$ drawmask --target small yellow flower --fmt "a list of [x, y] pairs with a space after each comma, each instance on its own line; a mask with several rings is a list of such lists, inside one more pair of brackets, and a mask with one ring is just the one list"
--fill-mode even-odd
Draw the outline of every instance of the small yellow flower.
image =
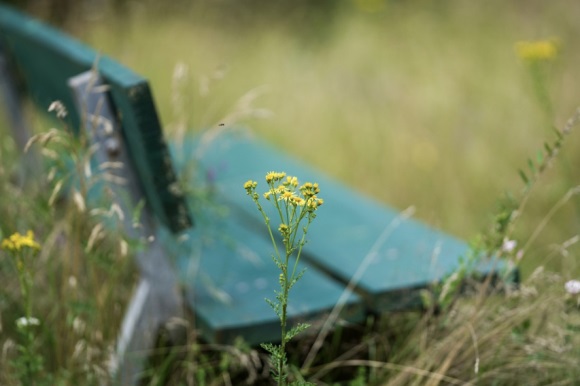
[[307, 206], [312, 209], [316, 209], [318, 205], [317, 204], [317, 200], [314, 198], [309, 198], [307, 202]]
[[257, 182], [256, 182], [252, 180], [249, 180], [244, 183], [244, 189], [248, 190], [251, 189], [255, 188], [257, 186]]
[[15, 248], [14, 244], [9, 240], [11, 239], [4, 239], [0, 245], [2, 249], [9, 250], [14, 250]]
[[269, 183], [273, 181], [277, 173], [272, 171], [273, 172], [268, 172], [265, 177], [266, 182]]
[[310, 210], [315, 210], [320, 206], [324, 204], [324, 200], [316, 197], [316, 195], [313, 195], [308, 199], [307, 204], [308, 208], [312, 209]]
[[292, 203], [295, 205], [300, 206], [304, 206], [305, 202], [306, 201], [302, 198], [297, 196], [293, 196], [291, 199]]
[[318, 183], [314, 183], [313, 185], [313, 189], [316, 195], [317, 194], [320, 192], [320, 191]]
[[279, 200], [282, 200], [287, 201], [293, 199], [294, 196], [295, 198], [295, 194], [291, 191], [284, 191], [280, 196]]
[[297, 177], [293, 176], [289, 176], [286, 178], [286, 182], [285, 180], [284, 185], [289, 186], [297, 187], [298, 185], [298, 181]]
[[283, 236], [288, 234], [289, 230], [289, 229], [288, 225], [284, 224], [281, 224], [278, 229], [279, 231]]
[[301, 186], [300, 189], [300, 190], [305, 197], [308, 197], [312, 195], [313, 194], [312, 191], [313, 186], [312, 183], [308, 182], [307, 182]]
[[300, 189], [303, 195], [307, 198], [312, 197], [319, 193], [320, 191], [318, 184], [319, 183], [312, 183], [308, 182], [306, 183], [300, 187]]
[[11, 251], [19, 251], [23, 247], [27, 247], [33, 249], [40, 249], [40, 245], [34, 240], [34, 236], [33, 232], [29, 230], [25, 236], [17, 232], [13, 234], [8, 238], [3, 240], [0, 246], [3, 249]]
[[526, 41], [521, 41], [515, 44], [515, 48], [518, 55], [521, 59], [529, 61], [536, 61], [549, 60], [553, 59], [557, 56], [558, 50], [558, 43], [556, 39], [548, 39], [550, 40]]
[[265, 178], [267, 183], [270, 183], [274, 181], [279, 181], [283, 179], [286, 175], [286, 173], [284, 172], [276, 172], [272, 171], [267, 173]]

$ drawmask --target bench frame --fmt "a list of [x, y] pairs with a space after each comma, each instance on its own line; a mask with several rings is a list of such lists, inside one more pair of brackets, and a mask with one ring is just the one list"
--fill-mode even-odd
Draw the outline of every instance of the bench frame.
[[[150, 210], [144, 209], [141, 214], [139, 227], [134, 227], [132, 216], [124, 216], [124, 230], [131, 239], [152, 239], [144, 250], [137, 253], [136, 258], [141, 274], [139, 282], [126, 312], [117, 344], [116, 358], [113, 370], [122, 384], [132, 384], [136, 382], [149, 352], [155, 345], [159, 330], [168, 327], [174, 319], [183, 318], [183, 298], [176, 273], [167, 256], [167, 252], [157, 237], [156, 223]], [[71, 78], [68, 83], [75, 97], [77, 109], [83, 112], [86, 135], [90, 140], [88, 145], [96, 145], [96, 150], [93, 156], [98, 165], [107, 162], [117, 162], [123, 165], [111, 172], [120, 179], [126, 181], [126, 185], [109, 184], [123, 213], [132, 213], [134, 209], [145, 197], [140, 187], [138, 176], [129, 157], [129, 152], [120, 127], [115, 119], [106, 88], [97, 71], [90, 70]]]
[[[184, 302], [177, 275], [160, 240], [155, 237], [157, 225], [151, 210], [146, 207], [140, 214], [140, 227], [134, 227], [132, 216], [125, 216], [123, 225], [127, 236], [133, 239], [149, 239], [147, 248], [137, 253], [136, 258], [140, 271], [139, 282], [130, 302], [123, 321], [111, 370], [120, 384], [128, 385], [137, 383], [150, 350], [154, 348], [160, 330], [164, 329], [170, 332], [172, 338], [177, 339], [178, 332], [171, 328], [172, 322], [184, 318]], [[126, 185], [108, 184], [123, 213], [133, 213], [135, 207], [144, 200], [145, 196], [141, 189], [137, 173], [132, 165], [127, 147], [119, 125], [114, 115], [109, 96], [101, 78], [96, 70], [91, 70], [70, 78], [68, 84], [74, 97], [78, 111], [83, 111], [84, 129], [91, 145], [96, 145], [96, 150], [93, 156], [97, 163], [116, 162], [123, 165], [110, 172], [121, 180], [126, 181]], [[9, 73], [5, 54], [0, 48], [0, 89], [8, 110], [13, 136], [19, 148], [23, 150], [31, 136], [22, 112], [20, 97]], [[27, 155], [27, 174], [34, 172], [31, 157]]]
[[[78, 75], [70, 77], [63, 86], [69, 89], [67, 103], [73, 103], [73, 122], [78, 120], [78, 127], [85, 128], [91, 145], [96, 145], [95, 160], [100, 164], [104, 162], [120, 162], [122, 167], [109, 172], [127, 182], [125, 186], [108, 184], [123, 213], [133, 213], [135, 208], [143, 201], [147, 203], [140, 213], [140, 226], [135, 228], [132, 216], [125, 216], [123, 227], [128, 237], [135, 239], [149, 239], [147, 248], [137, 253], [136, 259], [140, 272], [140, 279], [124, 317], [111, 370], [119, 384], [128, 385], [137, 383], [150, 350], [154, 348], [160, 329], [167, 329], [170, 333], [170, 337], [176, 339], [179, 332], [169, 327], [184, 316], [184, 300], [176, 272], [161, 241], [156, 237], [160, 223], [177, 233], [191, 227], [192, 222], [182, 196], [175, 189], [176, 180], [170, 161], [164, 160], [169, 154], [162, 137], [161, 130], [146, 80], [140, 78], [107, 58], [100, 58], [93, 64], [94, 54], [83, 46], [55, 30], [35, 21], [4, 5], [0, 5], [0, 23], [18, 38], [33, 45], [52, 47], [56, 55], [66, 57], [72, 67], [80, 71]], [[163, 171], [166, 192], [159, 195], [146, 188], [153, 185], [143, 183], [143, 179], [154, 180], [146, 162], [143, 158], [135, 163], [135, 149], [128, 145], [128, 141], [146, 141], [135, 136], [127, 138], [127, 130], [122, 129], [118, 113], [121, 109], [114, 103], [147, 103], [148, 98], [151, 102], [143, 122], [139, 122], [139, 117], [123, 117], [123, 123], [138, 127], [144, 124], [149, 127], [137, 132], [158, 133], [151, 143], [161, 146], [160, 162], [156, 163]], [[10, 42], [4, 41], [0, 28], [0, 93], [6, 107], [13, 137], [19, 149], [23, 150], [31, 137], [31, 132], [24, 116], [17, 78], [9, 47]], [[23, 154], [26, 175], [32, 175], [38, 170], [39, 158], [33, 151]], [[48, 106], [48, 100], [42, 94], [36, 102]], [[140, 101], [123, 99], [124, 92]], [[109, 82], [102, 80], [102, 70], [108, 75]], [[72, 42], [72, 47], [66, 46]]]
[[[184, 317], [186, 306], [194, 306], [194, 312], [209, 318], [200, 317], [198, 325], [202, 331], [212, 333], [210, 340], [227, 340], [242, 333], [252, 343], [271, 337], [273, 329], [279, 328], [278, 320], [268, 308], [268, 319], [262, 316], [264, 311], [242, 302], [231, 307], [218, 305], [204, 289], [201, 280], [188, 277], [190, 287], [182, 294], [179, 278], [169, 256], [181, 252], [171, 250], [181, 235], [190, 237], [193, 224], [185, 198], [180, 190], [147, 81], [128, 69], [59, 32], [0, 4], [0, 87], [5, 91], [17, 144], [22, 148], [29, 138], [20, 109], [20, 97], [16, 86], [19, 66], [34, 74], [28, 86], [38, 86], [30, 92], [40, 107], [54, 102], [43, 89], [57, 88], [63, 103], [73, 107], [73, 127], [87, 129], [88, 139], [99, 148], [95, 155], [97, 162], [121, 162], [123, 167], [112, 172], [128, 183], [124, 186], [110, 185], [124, 213], [132, 213], [142, 200], [146, 203], [140, 219], [141, 227], [135, 229], [128, 215], [124, 221], [125, 232], [132, 238], [153, 239], [136, 257], [141, 275], [121, 328], [114, 368], [118, 381], [124, 385], [136, 384], [148, 354], [155, 344], [160, 329], [170, 329], [172, 322]], [[232, 164], [230, 169], [216, 179], [215, 195], [234, 212], [228, 221], [214, 222], [242, 242], [238, 250], [230, 250], [221, 245], [208, 248], [200, 265], [220, 276], [220, 264], [232, 260], [233, 274], [223, 280], [235, 280], [232, 292], [253, 287], [239, 275], [248, 272], [258, 275], [251, 265], [240, 262], [246, 248], [263, 253], [271, 247], [269, 240], [257, 235], [261, 220], [245, 206], [253, 207], [241, 189], [245, 180], [262, 178], [263, 160], [268, 160], [270, 169], [291, 171], [308, 180], [316, 181], [333, 193], [332, 198], [324, 195], [327, 214], [315, 222], [327, 233], [311, 228], [308, 235], [314, 239], [305, 246], [302, 262], [312, 269], [294, 290], [308, 300], [298, 305], [294, 318], [314, 318], [331, 311], [333, 322], [339, 312], [349, 321], [362, 321], [365, 312], [378, 313], [421, 307], [420, 291], [456, 268], [459, 255], [465, 252], [463, 242], [407, 218], [409, 213], [401, 214], [353, 191], [274, 149], [261, 144], [223, 136], [217, 145], [211, 143], [197, 165], [209, 170], [225, 159]], [[10, 50], [20, 50], [19, 56], [30, 59], [35, 49], [54, 61], [50, 70], [59, 76], [57, 84], [47, 83], [39, 73], [38, 64], [25, 60], [12, 64]], [[256, 288], [267, 275], [276, 283], [277, 273], [262, 268], [258, 276], [252, 276]], [[494, 274], [499, 267], [493, 262], [477, 269], [483, 275]], [[203, 251], [201, 237], [193, 238], [183, 247], [193, 249], [194, 242]], [[253, 312], [260, 312], [259, 318], [235, 319]], [[254, 303], [261, 301], [254, 297], [260, 291], [248, 292]], [[3, 29], [11, 37], [3, 40]], [[194, 140], [192, 149], [200, 150]], [[191, 249], [185, 257], [192, 258]], [[166, 229], [170, 239], [164, 237]]]

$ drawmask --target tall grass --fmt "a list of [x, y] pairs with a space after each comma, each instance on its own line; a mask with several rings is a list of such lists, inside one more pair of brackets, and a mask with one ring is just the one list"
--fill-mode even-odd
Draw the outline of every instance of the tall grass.
[[[321, 20], [291, 13], [288, 17], [268, 13], [266, 17], [231, 14], [218, 7], [198, 4], [165, 17], [138, 7], [119, 24], [114, 15], [104, 13], [79, 34], [89, 42], [151, 79], [164, 123], [174, 122], [171, 77], [177, 61], [189, 66], [189, 80], [183, 86], [188, 96], [185, 121], [192, 130], [200, 131], [217, 123], [248, 90], [266, 86], [255, 104], [274, 113], [270, 119], [247, 117], [241, 121], [263, 137], [330, 174], [399, 209], [415, 204], [418, 217], [457, 236], [467, 239], [486, 225], [488, 213], [494, 210], [495, 198], [505, 190], [517, 187], [512, 171], [525, 166], [525, 159], [536, 150], [555, 125], [560, 128], [577, 105], [576, 80], [580, 57], [576, 49], [580, 28], [573, 18], [580, 12], [575, 2], [550, 3], [535, 1], [520, 4], [497, 1], [482, 3], [452, 1], [439, 4], [386, 2], [382, 11], [369, 13], [352, 1]], [[546, 87], [554, 107], [554, 116], [547, 122], [544, 110], [537, 102], [528, 70], [513, 49], [517, 41], [557, 37], [562, 45], [559, 59], [552, 63], [546, 75]], [[573, 166], [579, 157], [566, 149], [544, 189], [539, 191], [521, 233], [530, 232], [546, 210], [546, 203], [562, 195], [576, 178]], [[578, 209], [559, 214], [553, 225], [546, 229], [525, 270], [529, 273], [547, 251], [539, 246], [563, 241], [578, 224]], [[580, 142], [572, 138], [571, 150]], [[309, 141], [299, 140], [307, 132]]]
[[[552, 133], [552, 126], [561, 127], [579, 102], [576, 84], [580, 55], [572, 48], [579, 44], [578, 6], [575, 2], [510, 4], [496, 0], [483, 4], [453, 1], [440, 4], [387, 2], [373, 13], [363, 0], [342, 5], [320, 31], [315, 24], [321, 18], [245, 18], [239, 20], [210, 6], [198, 5], [165, 18], [138, 6], [121, 19], [107, 11], [78, 16], [84, 28], [70, 27], [87, 41], [150, 78], [163, 119], [174, 136], [185, 126], [199, 132], [220, 122], [232, 110], [245, 112], [234, 117], [238, 123], [250, 125], [256, 133], [362, 191], [399, 208], [416, 205], [420, 219], [466, 239], [485, 228], [504, 189], [517, 192], [523, 187], [517, 172]], [[578, 275], [577, 253], [578, 215], [576, 152], [578, 135], [568, 138], [556, 161], [531, 196], [512, 236], [523, 244], [540, 229], [522, 261], [526, 277], [519, 287], [496, 293], [475, 285], [469, 297], [458, 299], [443, 313], [431, 308], [424, 313], [371, 316], [364, 325], [337, 327], [302, 376], [321, 385], [526, 384], [574, 384], [580, 376], [577, 370], [579, 317], [578, 296], [565, 293], [564, 282]], [[31, 268], [34, 276], [35, 312], [41, 317], [39, 352], [55, 385], [108, 383], [108, 363], [136, 271], [115, 239], [102, 238], [96, 248], [86, 248], [98, 219], [81, 210], [74, 200], [56, 200], [49, 205], [51, 190], [42, 178], [23, 186], [18, 178], [18, 152], [3, 130], [0, 146], [0, 227], [3, 236], [33, 228], [43, 248]], [[198, 340], [194, 329], [188, 329], [187, 342], [177, 347], [159, 347], [151, 362], [146, 384], [269, 384], [265, 354], [240, 342], [230, 346], [210, 345]], [[13, 265], [0, 258], [1, 361], [0, 384], [18, 385], [11, 363], [18, 356], [15, 320], [24, 313]], [[516, 41], [545, 37], [559, 37], [562, 53], [546, 70], [546, 84], [554, 114], [549, 118], [536, 99], [528, 70], [513, 52]], [[289, 347], [290, 371], [299, 372], [301, 363], [313, 343], [307, 336]], [[181, 67], [182, 100], [176, 101], [171, 79], [177, 62]], [[262, 109], [248, 107], [249, 101]]]
[[[30, 384], [44, 385], [84, 383], [97, 385], [109, 377], [109, 365], [121, 319], [124, 314], [134, 278], [134, 267], [118, 237], [112, 237], [105, 232], [95, 233], [95, 227], [106, 220], [101, 213], [92, 212], [86, 204], [86, 191], [69, 190], [67, 199], [58, 187], [62, 180], [64, 185], [82, 187], [83, 183], [70, 184], [58, 163], [76, 159], [80, 174], [86, 171], [83, 147], [68, 133], [54, 129], [41, 135], [43, 146], [34, 149], [53, 159], [52, 169], [39, 170], [20, 179], [23, 158], [5, 129], [1, 133], [3, 139], [0, 154], [0, 232], [4, 238], [17, 231], [21, 233], [33, 230], [41, 247], [38, 254], [25, 262], [33, 284], [29, 292], [32, 302], [32, 316], [40, 321], [36, 333], [35, 355], [43, 359], [43, 372]], [[19, 318], [28, 314], [19, 292], [19, 283], [15, 262], [7, 251], [1, 251], [0, 274], [3, 285], [0, 294], [2, 358], [0, 362], [0, 385], [19, 385], [14, 366], [19, 360], [19, 347], [23, 344], [15, 322]], [[79, 177], [74, 169], [72, 177]], [[52, 181], [47, 181], [47, 176], [53, 176]], [[65, 170], [70, 173], [68, 165]]]

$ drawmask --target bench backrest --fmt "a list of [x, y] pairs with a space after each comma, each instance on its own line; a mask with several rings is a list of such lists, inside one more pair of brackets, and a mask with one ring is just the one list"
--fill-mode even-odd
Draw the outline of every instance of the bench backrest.
[[147, 80], [106, 56], [100, 55], [90, 48], [51, 27], [32, 19], [9, 7], [0, 4], [0, 48], [8, 59], [11, 71], [29, 96], [40, 109], [45, 111], [53, 101], [59, 100], [68, 108], [70, 122], [74, 129], [79, 130], [82, 113], [76, 110], [73, 95], [67, 84], [68, 80], [72, 77], [95, 68], [109, 87], [109, 95], [123, 134], [133, 166], [138, 176], [147, 204], [158, 219], [174, 232], [189, 228], [192, 223], [185, 201], [177, 186], [177, 182], [168, 148], [165, 141], [153, 98]]

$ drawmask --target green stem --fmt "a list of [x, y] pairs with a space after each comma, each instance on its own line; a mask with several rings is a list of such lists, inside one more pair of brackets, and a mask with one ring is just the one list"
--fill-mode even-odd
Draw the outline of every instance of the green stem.
[[271, 229], [269, 217], [267, 216], [262, 207], [257, 199], [254, 199], [259, 211], [261, 214], [265, 222], [267, 228], [274, 248], [275, 254], [278, 259], [280, 259], [280, 255], [277, 246], [277, 244], [273, 235], [272, 229]]
[[304, 228], [301, 240], [300, 239], [299, 247], [297, 253], [296, 260], [295, 260], [290, 280], [293, 281], [294, 279], [297, 266], [300, 259], [302, 249], [304, 245], [306, 240], [306, 236], [309, 226], [310, 225], [312, 221], [312, 217], [309, 216], [308, 221], [308, 222]]
[[23, 375], [23, 384], [30, 385], [35, 384], [33, 377], [32, 359], [34, 354], [33, 352], [34, 336], [31, 326], [32, 310], [32, 302], [30, 290], [31, 284], [31, 279], [28, 272], [26, 271], [24, 259], [20, 251], [15, 257], [21, 293], [24, 302], [25, 310], [25, 316], [26, 322], [24, 336], [23, 355], [26, 369]]
[[288, 241], [286, 244], [286, 250], [285, 263], [283, 267], [283, 273], [284, 277], [283, 284], [282, 308], [281, 321], [281, 343], [280, 348], [281, 350], [278, 362], [278, 372], [279, 376], [278, 383], [279, 386], [286, 385], [286, 378], [283, 374], [284, 370], [284, 358], [286, 357], [286, 353], [285, 349], [287, 341], [286, 337], [287, 321], [287, 308], [289, 293], [289, 288], [288, 273], [287, 269], [289, 260], [291, 253], [291, 245]]

